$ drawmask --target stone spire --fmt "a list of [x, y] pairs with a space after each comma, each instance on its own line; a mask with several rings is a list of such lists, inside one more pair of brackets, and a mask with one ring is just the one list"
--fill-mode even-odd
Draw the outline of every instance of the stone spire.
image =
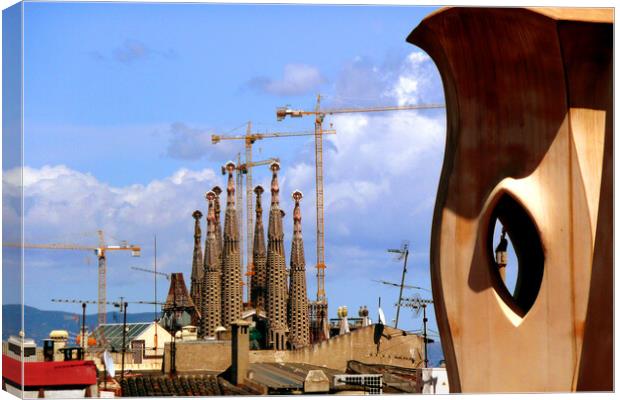
[[304, 248], [301, 225], [301, 218], [300, 201], [303, 196], [300, 191], [295, 191], [292, 196], [295, 202], [293, 215], [294, 221], [293, 236], [291, 252], [290, 271], [290, 282], [288, 323], [290, 331], [289, 336], [289, 341], [294, 349], [309, 345], [309, 322], [306, 278]]
[[211, 190], [205, 196], [208, 203], [207, 226], [207, 232], [205, 246], [204, 269], [204, 275], [202, 289], [202, 310], [203, 310], [200, 328], [200, 337], [211, 337], [215, 336], [215, 329], [221, 325], [221, 269], [220, 254], [221, 250], [217, 241], [216, 228], [215, 205], [216, 194]]
[[269, 216], [268, 233], [267, 272], [267, 306], [268, 330], [268, 341], [273, 348], [277, 350], [283, 350], [287, 348], [288, 327], [287, 324], [287, 299], [288, 295], [286, 278], [287, 274], [283, 239], [284, 235], [282, 223], [282, 218], [284, 213], [279, 207], [279, 189], [277, 173], [280, 168], [279, 163], [275, 162], [271, 164], [271, 169], [273, 173], [271, 185], [271, 192], [272, 196]]
[[263, 187], [259, 185], [254, 188], [256, 195], [256, 216], [254, 233], [253, 256], [253, 262], [254, 266], [251, 284], [251, 301], [256, 310], [265, 310], [266, 306], [266, 297], [267, 293], [266, 288], [267, 271], [266, 267], [267, 261], [267, 255], [265, 243], [264, 230], [262, 219], [262, 205], [261, 196], [264, 191]]
[[231, 161], [226, 164], [226, 169], [228, 173], [227, 200], [223, 238], [222, 265], [222, 325], [229, 330], [231, 323], [237, 320], [241, 317], [242, 305], [242, 290], [241, 286], [242, 280], [239, 241], [239, 231], [237, 221], [237, 215], [235, 207], [235, 185], [233, 175], [235, 168], [235, 164]]
[[214, 201], [215, 223], [216, 221], [215, 229], [217, 241], [218, 245], [220, 249], [220, 263], [221, 261], [221, 255], [223, 244], [222, 233], [221, 220], [220, 216], [221, 212], [220, 201], [220, 194], [222, 193], [222, 189], [218, 186], [214, 186], [212, 190], [216, 196]]
[[202, 315], [201, 302], [202, 283], [204, 274], [203, 273], [203, 256], [201, 244], [201, 236], [200, 221], [202, 214], [199, 210], [195, 210], [192, 215], [195, 220], [194, 235], [194, 244], [192, 266], [190, 281], [190, 296], [195, 305], [197, 306], [199, 314]]

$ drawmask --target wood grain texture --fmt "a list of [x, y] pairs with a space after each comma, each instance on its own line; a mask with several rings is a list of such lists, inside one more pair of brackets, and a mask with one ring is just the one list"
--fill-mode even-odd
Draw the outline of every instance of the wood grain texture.
[[[408, 41], [424, 49], [435, 61], [444, 85], [447, 114], [447, 134], [444, 160], [435, 207], [431, 244], [431, 275], [436, 311], [452, 392], [513, 392], [599, 390], [613, 390], [612, 251], [613, 140], [612, 89], [613, 13], [608, 9], [449, 8], [429, 15], [408, 37]], [[496, 208], [502, 208], [507, 195], [536, 228], [522, 242], [537, 241], [543, 249], [543, 277], [531, 308], [522, 310], [498, 280], [489, 239]], [[524, 271], [534, 268], [527, 255], [519, 257], [519, 268]], [[515, 239], [515, 249], [523, 254], [529, 252], [527, 244], [517, 250]]]

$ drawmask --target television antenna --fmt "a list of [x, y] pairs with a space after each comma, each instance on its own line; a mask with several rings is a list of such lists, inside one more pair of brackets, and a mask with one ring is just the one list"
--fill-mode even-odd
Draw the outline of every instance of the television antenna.
[[395, 321], [395, 328], [399, 327], [398, 326], [399, 316], [403, 293], [405, 276], [406, 274], [407, 262], [409, 251], [409, 240], [403, 240], [399, 249], [387, 249], [388, 252], [397, 254], [395, 261], [400, 261], [404, 259], [402, 276], [400, 286], [399, 297], [397, 305], [397, 311]]
[[[396, 287], [400, 287], [401, 285], [397, 283], [387, 281], [383, 280], [372, 280], [372, 281], [383, 284]], [[422, 287], [404, 284], [403, 287], [407, 289], [414, 289], [423, 290], [428, 292], [432, 292], [430, 290]]]
[[[427, 305], [432, 304], [434, 300], [421, 298], [417, 293], [411, 297], [402, 298], [398, 305], [400, 308], [401, 304], [404, 307], [412, 308], [416, 317], [419, 315], [421, 309], [423, 313], [423, 327], [424, 349], [424, 367], [428, 369], [428, 351], [427, 346], [429, 342], [427, 330], [427, 324], [428, 320], [426, 314], [426, 309]], [[402, 304], [400, 303], [405, 302]]]

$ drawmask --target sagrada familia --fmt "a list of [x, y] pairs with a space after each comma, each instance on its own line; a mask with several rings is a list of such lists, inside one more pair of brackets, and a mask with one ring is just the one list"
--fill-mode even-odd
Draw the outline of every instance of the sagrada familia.
[[294, 205], [293, 216], [294, 226], [289, 270], [287, 272], [284, 244], [283, 218], [285, 213], [280, 209], [278, 175], [280, 167], [277, 162], [272, 163], [271, 197], [266, 242], [263, 221], [262, 195], [265, 190], [259, 185], [254, 190], [256, 197], [256, 217], [253, 246], [253, 262], [248, 268], [250, 279], [249, 299], [244, 308], [242, 292], [243, 288], [239, 226], [236, 213], [234, 174], [236, 165], [231, 161], [225, 166], [228, 176], [226, 206], [223, 233], [220, 222], [220, 195], [223, 191], [217, 186], [206, 194], [208, 209], [206, 217], [207, 226], [204, 255], [202, 249], [200, 220], [203, 215], [197, 209], [192, 215], [195, 220], [193, 257], [189, 297], [196, 306], [199, 337], [215, 337], [217, 331], [230, 328], [231, 323], [242, 318], [242, 314], [253, 309], [256, 316], [262, 315], [266, 324], [264, 347], [279, 350], [300, 348], [310, 344], [310, 328], [306, 282], [304, 248], [302, 235], [300, 202], [303, 193], [297, 191], [293, 192]]

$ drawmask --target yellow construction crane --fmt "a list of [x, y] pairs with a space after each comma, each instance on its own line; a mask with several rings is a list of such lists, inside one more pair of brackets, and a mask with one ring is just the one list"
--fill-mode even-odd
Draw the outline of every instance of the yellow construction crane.
[[131, 255], [135, 257], [140, 256], [141, 247], [134, 245], [129, 245], [125, 242], [122, 242], [121, 245], [105, 245], [104, 234], [102, 230], [97, 230], [99, 241], [98, 246], [90, 246], [74, 244], [64, 244], [56, 243], [48, 244], [8, 243], [2, 245], [8, 247], [19, 247], [37, 249], [75, 250], [79, 250], [94, 251], [98, 258], [98, 324], [104, 324], [106, 321], [106, 277], [107, 271], [106, 252], [111, 251], [131, 251]]
[[444, 105], [438, 104], [429, 104], [402, 106], [370, 107], [362, 108], [322, 109], [320, 107], [321, 96], [318, 94], [315, 109], [307, 111], [303, 110], [291, 109], [289, 106], [277, 108], [276, 113], [277, 120], [282, 121], [286, 116], [296, 118], [311, 115], [315, 115], [315, 129], [314, 133], [315, 139], [316, 186], [317, 228], [317, 303], [326, 305], [327, 301], [325, 292], [324, 279], [324, 271], [326, 267], [324, 255], [324, 214], [323, 191], [323, 135], [326, 131], [322, 127], [323, 122], [326, 115], [355, 113], [382, 112], [388, 111], [407, 110], [433, 109], [444, 108]]
[[[290, 132], [268, 132], [264, 133], [252, 132], [252, 126], [251, 121], [248, 121], [245, 135], [224, 135], [212, 134], [212, 143], [216, 144], [223, 140], [244, 140], [245, 146], [245, 164], [240, 165], [240, 154], [238, 157], [238, 168], [245, 165], [242, 171], [246, 171], [246, 211], [247, 215], [246, 220], [247, 228], [246, 232], [247, 250], [247, 261], [246, 274], [249, 283], [249, 277], [254, 270], [252, 255], [253, 237], [253, 219], [252, 168], [258, 164], [252, 162], [252, 145], [258, 140], [273, 138], [304, 136], [311, 136], [316, 134], [312, 131]], [[323, 130], [322, 134], [335, 134], [336, 130]], [[242, 195], [237, 185], [238, 199]], [[249, 294], [250, 286], [248, 283], [247, 288]], [[238, 200], [238, 205], [242, 201]]]

